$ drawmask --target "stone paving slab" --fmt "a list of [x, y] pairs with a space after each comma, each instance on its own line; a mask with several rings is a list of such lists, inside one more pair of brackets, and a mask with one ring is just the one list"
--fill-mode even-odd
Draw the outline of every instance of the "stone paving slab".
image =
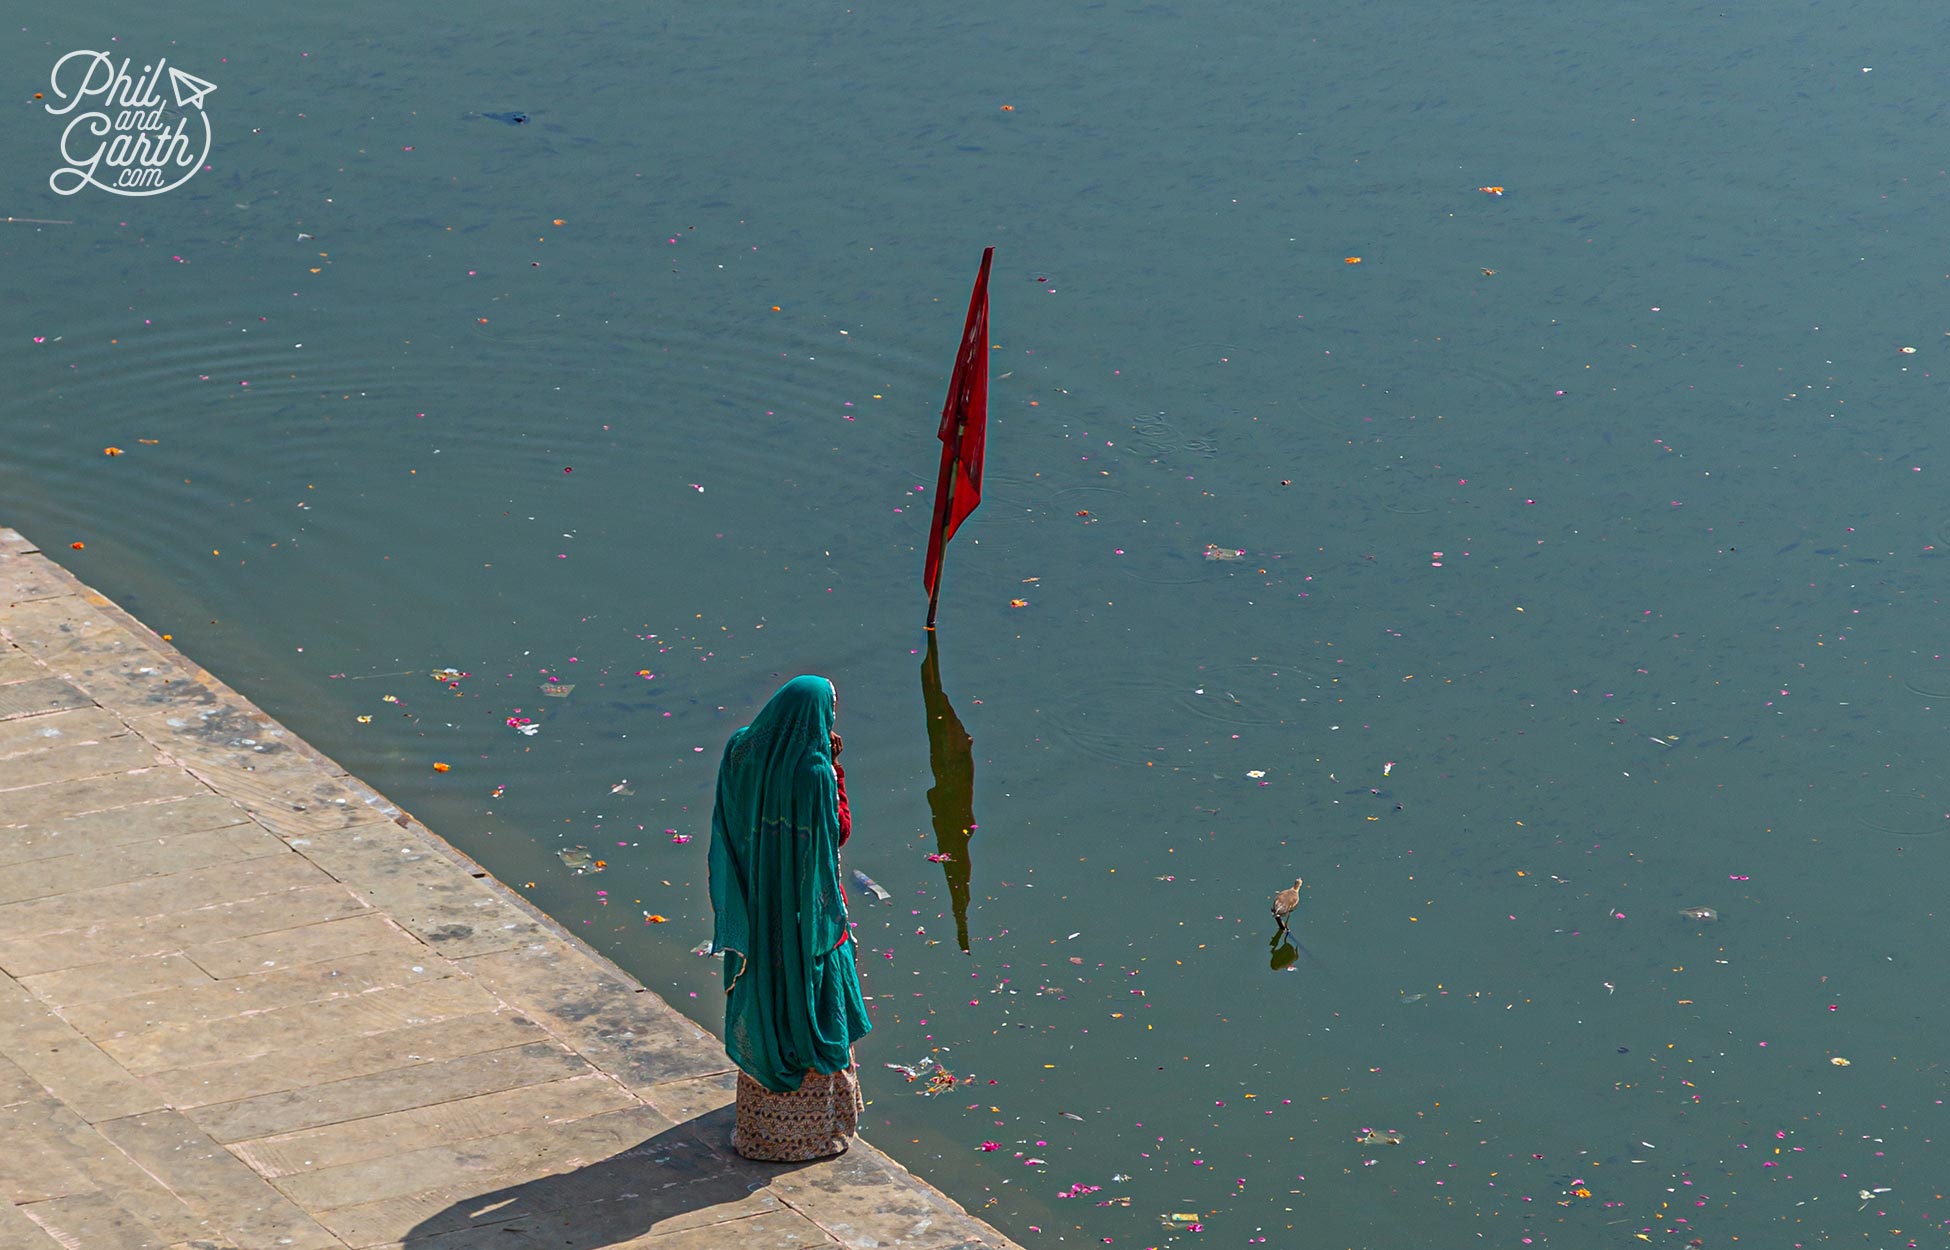
[[25, 752], [50, 749], [74, 741], [87, 741], [129, 733], [128, 728], [119, 718], [90, 702], [54, 715], [43, 715], [0, 721], [0, 758]]
[[64, 1246], [29, 1216], [23, 1208], [8, 1202], [0, 1202], [0, 1246], [8, 1250], [67, 1250]]
[[21, 1102], [46, 1096], [47, 1091], [40, 1083], [27, 1074], [25, 1070], [5, 1058], [0, 1058], [0, 1108], [7, 1108]]
[[87, 696], [59, 678], [39, 677], [0, 685], [0, 721], [56, 710], [91, 706]]
[[10, 644], [0, 644], [0, 686], [26, 680], [40, 678], [46, 670], [31, 655]]
[[[245, 824], [250, 819], [236, 804], [213, 794], [192, 779], [175, 777], [194, 790], [186, 795], [170, 795], [154, 800], [133, 799], [104, 810], [58, 816], [42, 815], [37, 822], [13, 802], [21, 796], [15, 794], [0, 815], [0, 866], [65, 855], [99, 852], [132, 842]], [[151, 805], [139, 814], [129, 809], [145, 801]]]
[[548, 1221], [545, 1228], [535, 1228], [535, 1216], [483, 1228], [471, 1227], [405, 1243], [392, 1243], [377, 1250], [480, 1250], [485, 1236], [494, 1237], [487, 1245], [525, 1250], [580, 1250], [586, 1246], [613, 1250], [806, 1250], [842, 1246], [815, 1223], [760, 1191], [741, 1201], [719, 1201], [710, 1181], [679, 1188], [664, 1197], [730, 1218], [700, 1224], [688, 1221], [683, 1215], [663, 1217], [657, 1200], [638, 1197], [600, 1202], [578, 1210], [572, 1223]]
[[231, 828], [167, 837], [152, 837], [99, 852], [46, 857], [20, 869], [0, 865], [0, 906], [45, 898], [77, 889], [95, 889], [104, 885], [119, 885], [142, 878], [163, 878], [189, 868], [210, 868], [285, 850], [285, 845], [264, 829], [250, 825], [235, 825]]
[[553, 1032], [575, 1034], [579, 1051], [623, 1083], [636, 1089], [724, 1070], [730, 1065], [717, 1041], [617, 968], [579, 944], [557, 942], [460, 960], [461, 966], [502, 999], [521, 1008]]
[[80, 929], [108, 917], [117, 923], [198, 911], [213, 898], [249, 899], [289, 893], [305, 887], [325, 887], [335, 884], [334, 879], [310, 862], [287, 852], [91, 887], [0, 905], [0, 942]]
[[113, 1197], [91, 1189], [87, 1192], [21, 1205], [18, 1209], [43, 1230], [52, 1244], [64, 1247], [109, 1246], [122, 1250], [169, 1250], [164, 1234], [131, 1212]]
[[[181, 768], [162, 766], [6, 791], [3, 813], [8, 825], [29, 828], [63, 823], [72, 818], [106, 815], [134, 805], [211, 794], [209, 788]], [[110, 819], [121, 820], [119, 813]]]
[[215, 1142], [177, 1111], [160, 1111], [99, 1124], [98, 1130], [141, 1168], [158, 1179], [199, 1217], [218, 1225], [233, 1240], [244, 1246], [282, 1247], [291, 1250], [337, 1250], [338, 1240], [245, 1162]]
[[214, 1139], [227, 1143], [266, 1138], [436, 1106], [511, 1089], [521, 1089], [594, 1074], [598, 1071], [584, 1058], [533, 1026], [521, 1026], [522, 1031], [490, 1040], [505, 1041], [526, 1037], [542, 1039], [402, 1066], [303, 1087], [195, 1107], [189, 1112]]
[[144, 878], [169, 876], [186, 869], [204, 868], [285, 851], [283, 843], [257, 825], [241, 825], [190, 834], [153, 837], [102, 851], [48, 857], [19, 866], [0, 866], [0, 906], [129, 882]]
[[408, 1197], [381, 1200], [326, 1213], [323, 1217], [351, 1246], [399, 1243], [416, 1248], [426, 1243], [475, 1246], [630, 1245], [640, 1239], [718, 1224], [726, 1220], [787, 1208], [757, 1174], [731, 1166], [685, 1126], [656, 1134], [628, 1148], [563, 1173], [535, 1173], [496, 1187], [454, 1182]]
[[[28, 1197], [26, 1201], [104, 1194], [121, 1213], [165, 1241], [194, 1239], [214, 1231], [169, 1188], [108, 1141], [96, 1129], [53, 1098], [43, 1097], [10, 1109], [4, 1120], [9, 1160], [24, 1164], [38, 1198]], [[76, 1209], [98, 1215], [106, 1210], [98, 1203], [83, 1203]]]
[[728, 1150], [734, 1075], [717, 1040], [539, 912], [421, 824], [186, 658], [13, 531], [0, 528], [0, 1145], [0, 1250], [351, 1250], [590, 1250], [629, 1247], [651, 1250], [1014, 1250], [1012, 1243], [861, 1140], [841, 1159], [797, 1166], [751, 1164]]
[[63, 744], [60, 748], [18, 753], [7, 758], [4, 778], [0, 783], [8, 791], [56, 782], [74, 781], [110, 774], [128, 773], [153, 767], [164, 762], [159, 752], [145, 740], [131, 733], [112, 738]]
[[501, 1010], [352, 1038], [307, 1039], [285, 1048], [246, 1058], [186, 1066], [147, 1074], [145, 1083], [168, 1096], [171, 1106], [190, 1109], [315, 1087], [398, 1070], [406, 1080], [418, 1080], [418, 1073], [406, 1071], [436, 1060], [531, 1043], [549, 1037], [546, 1031], [517, 1013]]
[[528, 912], [497, 893], [479, 888], [468, 867], [436, 851], [424, 827], [409, 819], [402, 822], [384, 821], [291, 840], [292, 847], [343, 880], [359, 882], [359, 897], [444, 954], [459, 957], [534, 943], [543, 936], [543, 927]]
[[258, 971], [237, 978], [159, 993], [146, 991], [63, 1008], [62, 1017], [87, 1037], [120, 1037], [160, 1028], [205, 1028], [222, 1021], [331, 1000], [366, 996], [375, 989], [413, 988], [460, 973], [451, 963], [429, 953], [378, 951], [329, 962]]
[[197, 944], [185, 948], [185, 955], [214, 978], [228, 978], [276, 968], [339, 960], [349, 956], [382, 950], [425, 954], [426, 947], [384, 913], [363, 909], [351, 915], [273, 932]]
[[268, 1178], [371, 1161], [389, 1161], [398, 1154], [431, 1146], [499, 1137], [527, 1124], [561, 1124], [639, 1105], [639, 1101], [606, 1076], [591, 1069], [585, 1074], [539, 1085], [531, 1085], [268, 1137], [234, 1143], [232, 1150]]
[[85, 927], [0, 941], [0, 968], [13, 969], [24, 976], [120, 957], [170, 953], [196, 943], [275, 932], [285, 926], [316, 923], [369, 910], [336, 883], [327, 886], [290, 890], [182, 912], [141, 918], [79, 918]]
[[38, 552], [8, 552], [19, 557], [0, 564], [0, 601], [21, 602], [73, 593], [64, 572], [56, 563]]
[[151, 994], [179, 988], [216, 984], [216, 979], [184, 953], [145, 955], [96, 963], [20, 978], [20, 983], [45, 1005], [66, 1011], [76, 1007], [135, 994]]
[[129, 1071], [138, 1074], [176, 1067], [235, 1061], [238, 1056], [255, 1057], [279, 1054], [299, 1039], [320, 1038], [342, 1041], [479, 1013], [494, 1006], [491, 995], [469, 978], [447, 978], [406, 986], [388, 986], [359, 994], [307, 1002], [209, 1022], [171, 1023], [131, 1032], [104, 1029], [89, 1035], [94, 1044]]
[[0, 974], [0, 1053], [82, 1117], [92, 1121], [163, 1107], [163, 1098], [99, 1050], [69, 1024], [10, 977]]

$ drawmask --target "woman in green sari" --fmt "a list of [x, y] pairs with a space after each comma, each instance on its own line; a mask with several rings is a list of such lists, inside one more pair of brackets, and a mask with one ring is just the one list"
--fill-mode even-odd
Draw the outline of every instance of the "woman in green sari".
[[848, 1149], [863, 1106], [850, 1047], [871, 1028], [861, 993], [837, 854], [851, 829], [833, 724], [837, 698], [831, 681], [802, 675], [783, 685], [749, 725], [733, 733], [720, 760], [708, 863], [716, 949], [724, 955], [726, 1052], [740, 1070], [732, 1147], [749, 1159], [796, 1161], [834, 1155]]

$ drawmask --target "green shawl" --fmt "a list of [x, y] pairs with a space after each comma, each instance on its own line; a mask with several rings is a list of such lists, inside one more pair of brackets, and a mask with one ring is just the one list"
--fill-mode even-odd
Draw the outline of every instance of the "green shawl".
[[724, 954], [725, 1042], [729, 1058], [761, 1084], [777, 1092], [796, 1090], [807, 1072], [833, 1073], [851, 1066], [850, 1046], [871, 1028], [861, 994], [840, 878], [837, 782], [829, 748], [836, 699], [830, 680], [800, 675], [782, 686], [753, 720], [730, 736], [719, 767], [709, 853], [709, 891], [715, 914], [714, 946]]

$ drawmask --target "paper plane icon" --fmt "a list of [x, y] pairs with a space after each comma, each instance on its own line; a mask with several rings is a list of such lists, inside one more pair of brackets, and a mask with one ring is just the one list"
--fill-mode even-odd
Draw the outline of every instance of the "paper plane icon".
[[169, 70], [170, 83], [178, 106], [202, 108], [203, 97], [216, 89], [216, 85], [184, 72], [172, 66]]

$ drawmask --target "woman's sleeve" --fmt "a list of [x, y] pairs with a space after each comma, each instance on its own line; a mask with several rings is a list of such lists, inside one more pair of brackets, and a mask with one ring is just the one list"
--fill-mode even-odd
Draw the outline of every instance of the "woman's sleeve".
[[845, 787], [843, 768], [836, 760], [833, 765], [837, 790], [837, 803], [840, 834], [839, 843], [843, 846], [850, 835], [851, 826], [850, 813]]

